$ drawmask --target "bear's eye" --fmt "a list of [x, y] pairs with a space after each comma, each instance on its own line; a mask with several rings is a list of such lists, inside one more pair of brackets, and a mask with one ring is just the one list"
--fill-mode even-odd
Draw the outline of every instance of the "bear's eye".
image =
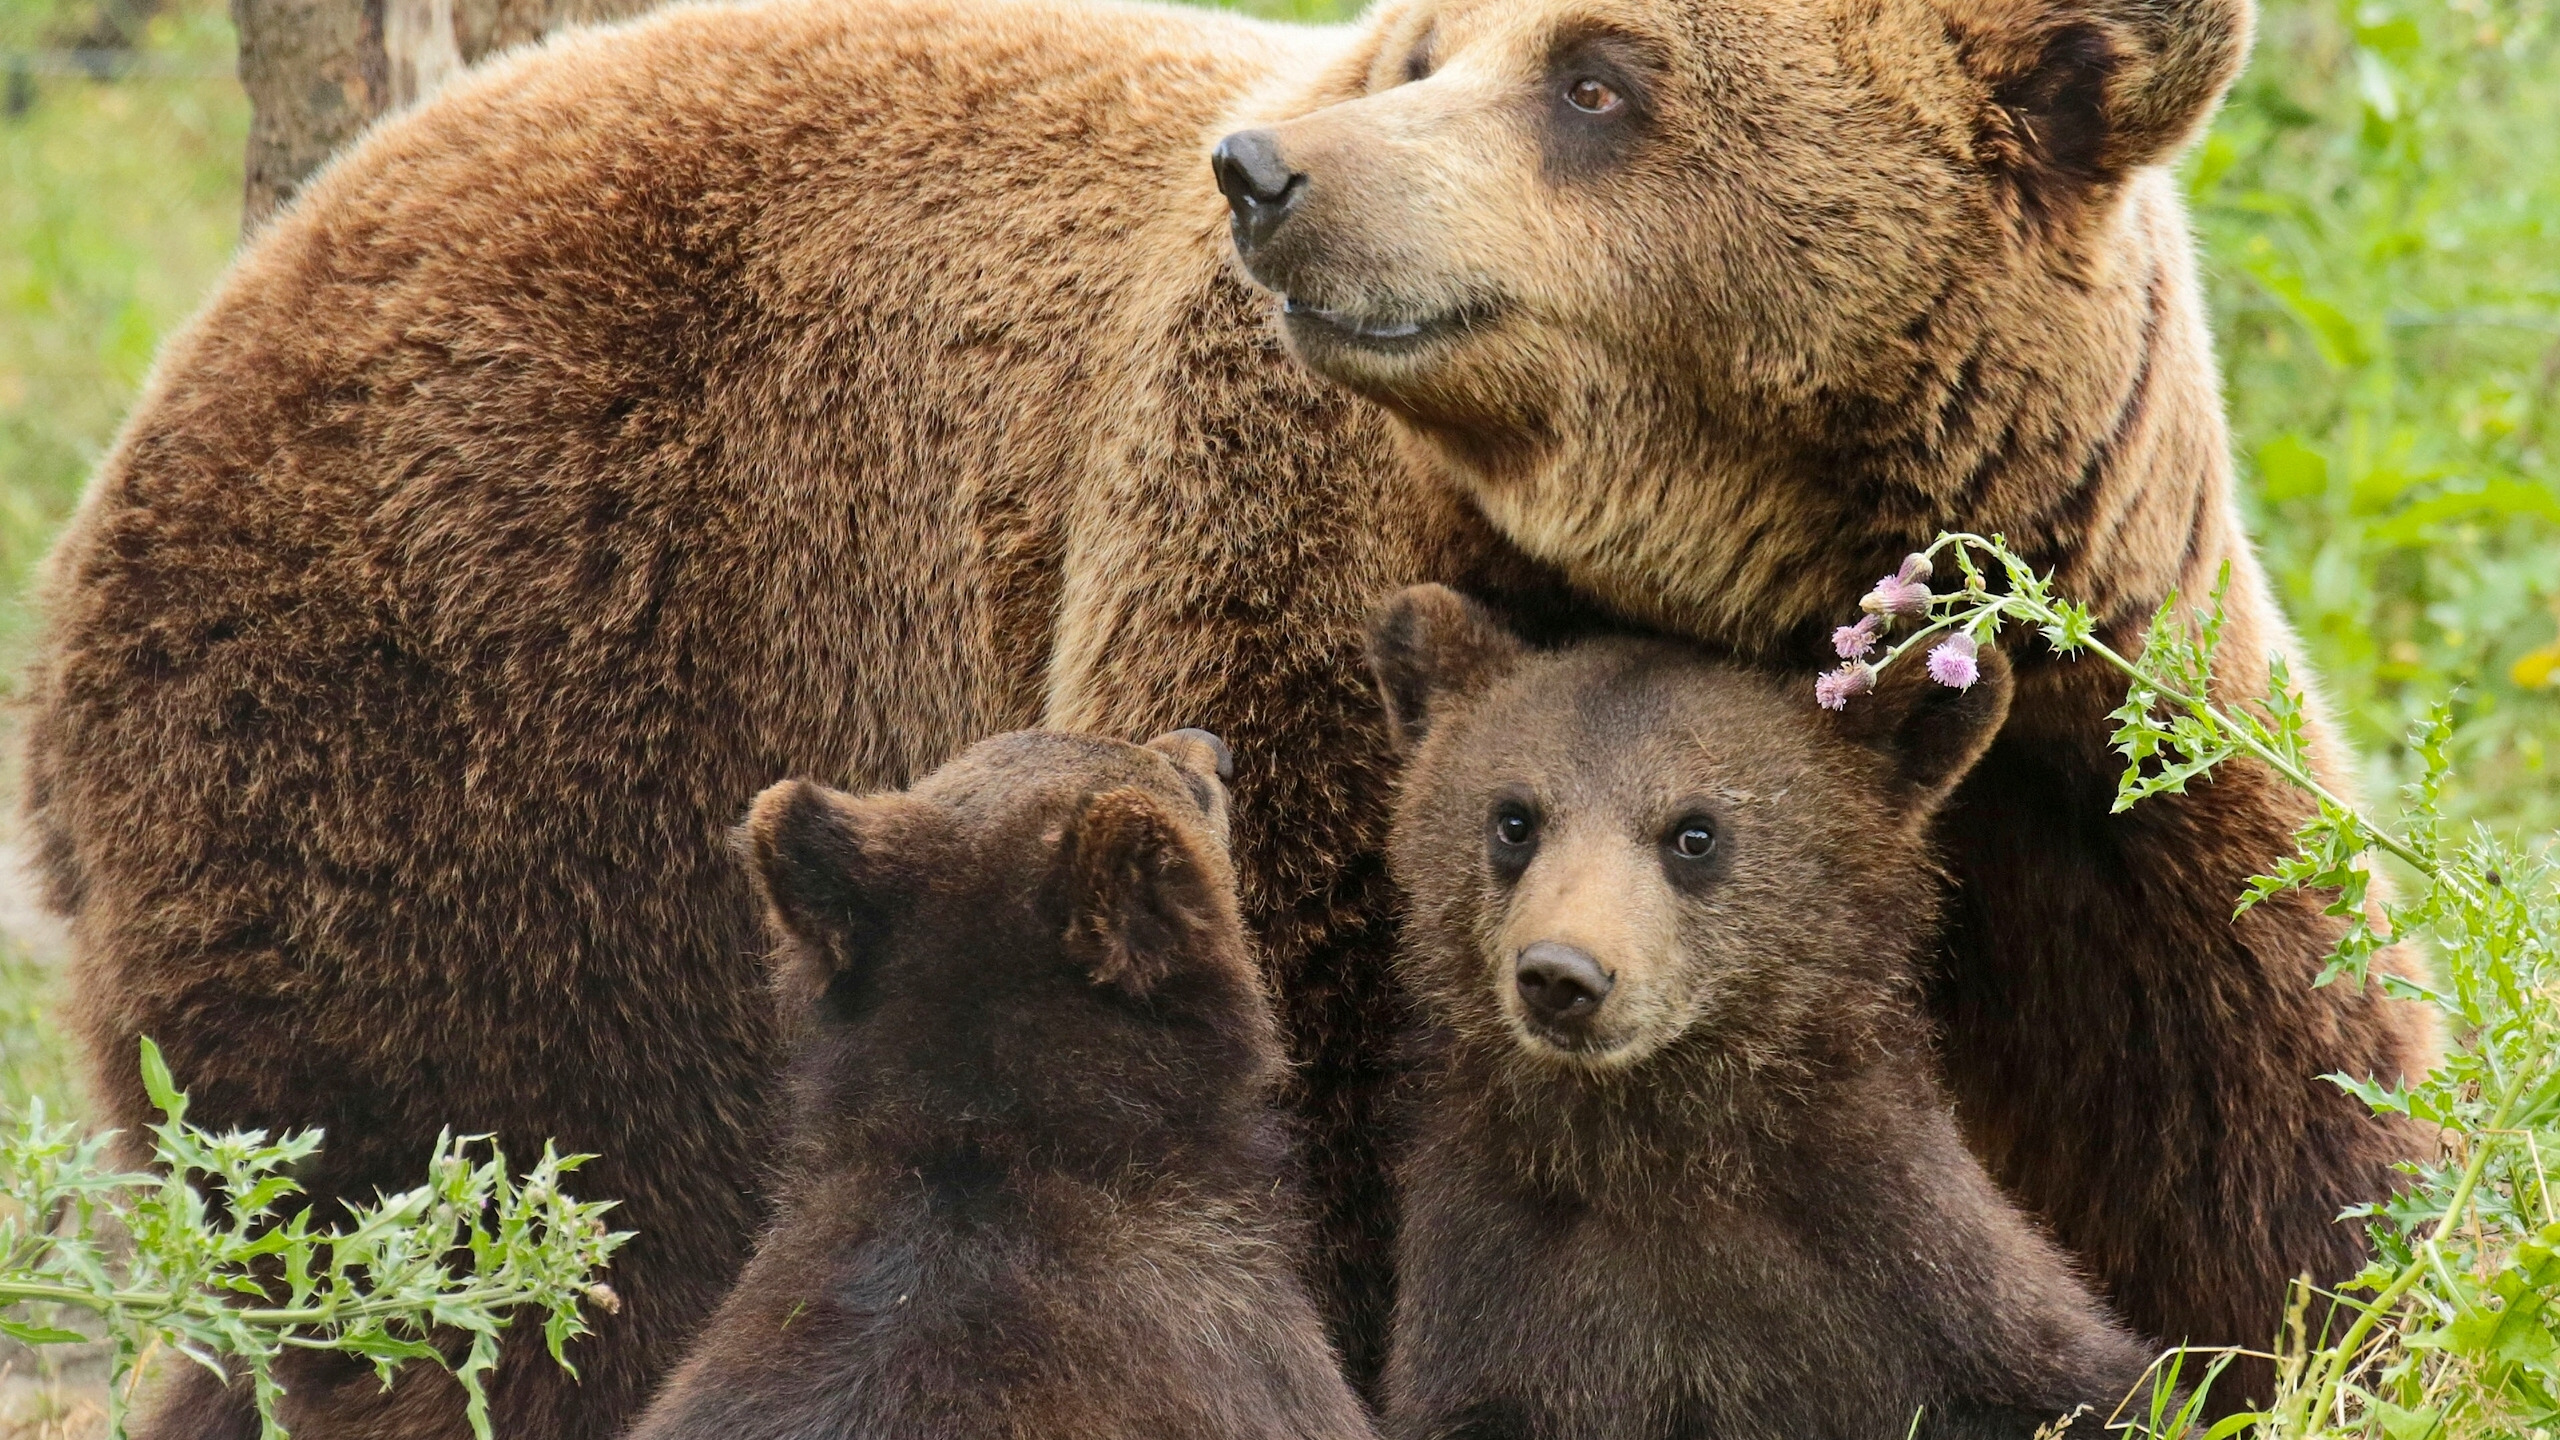
[[1516, 799], [1506, 799], [1496, 804], [1489, 817], [1487, 847], [1488, 862], [1495, 875], [1506, 884], [1514, 882], [1525, 872], [1534, 856], [1538, 834], [1538, 819], [1528, 804]]
[[1576, 109], [1589, 114], [1607, 114], [1620, 108], [1624, 102], [1618, 92], [1606, 83], [1590, 77], [1581, 77], [1569, 83], [1564, 92], [1565, 100]]
[[1684, 860], [1702, 860], [1711, 855], [1716, 847], [1716, 835], [1711, 823], [1702, 818], [1693, 818], [1680, 822], [1675, 828], [1670, 841], [1673, 853]]

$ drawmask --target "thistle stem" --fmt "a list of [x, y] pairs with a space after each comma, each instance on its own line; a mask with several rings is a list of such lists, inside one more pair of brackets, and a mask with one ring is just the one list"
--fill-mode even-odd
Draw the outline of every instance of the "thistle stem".
[[[2376, 847], [2406, 862], [2429, 880], [2446, 885], [2468, 903], [2479, 903], [2464, 885], [2444, 874], [2435, 859], [2372, 823], [2362, 812], [2327, 788], [2315, 776], [2260, 741], [2251, 728], [2205, 697], [2192, 695], [2143, 675], [2137, 663], [2092, 635], [2078, 643], [2116, 671], [2151, 686], [2163, 700], [2206, 722], [2222, 737], [2324, 805], [2353, 816]], [[1961, 603], [1891, 649], [1877, 667], [1883, 668], [1925, 637], [1986, 612], [2049, 627], [2062, 624], [2060, 613], [2031, 594], [1993, 595], [1976, 583], [1951, 598]], [[1970, 532], [1943, 535], [1923, 553], [1932, 557], [1949, 544], [1978, 551], [2007, 568], [2011, 564], [2004, 547]], [[1961, 602], [1972, 600], [1969, 610]]]
[[[101, 1314], [124, 1313], [147, 1319], [186, 1308], [182, 1296], [171, 1291], [133, 1290], [100, 1292], [48, 1283], [0, 1280], [0, 1305], [32, 1302], [66, 1304]], [[362, 1297], [313, 1306], [233, 1309], [228, 1311], [255, 1328], [279, 1328], [348, 1322], [380, 1315], [407, 1314], [417, 1310], [415, 1303], [391, 1298]], [[524, 1289], [500, 1285], [439, 1293], [438, 1303], [462, 1306], [521, 1303], [527, 1298]]]
[[[2306, 1435], [2312, 1422], [2330, 1411], [2345, 1376], [2383, 1316], [2421, 1279], [2436, 1257], [2440, 1242], [2466, 1210], [2490, 1163], [2495, 1145], [2477, 1144], [2448, 1202], [2418, 1254], [2368, 1303], [2360, 1307], [2358, 1317], [2329, 1352], [2321, 1377], [2300, 1417]], [[2489, 1131], [2505, 1127], [2524, 1087], [2515, 1083], [2503, 1092]]]

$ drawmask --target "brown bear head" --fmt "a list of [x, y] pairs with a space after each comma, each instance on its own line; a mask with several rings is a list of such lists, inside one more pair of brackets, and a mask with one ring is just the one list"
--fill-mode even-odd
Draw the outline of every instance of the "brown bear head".
[[1180, 730], [1140, 746], [1091, 736], [1025, 731], [980, 742], [906, 791], [856, 797], [795, 779], [756, 797], [737, 839], [779, 947], [776, 974], [785, 1017], [800, 1030], [793, 1086], [800, 1138], [824, 1150], [907, 1132], [1108, 1158], [1133, 1139], [1257, 1110], [1280, 1061], [1268, 1000], [1238, 916], [1227, 844], [1226, 748], [1206, 731]]
[[[2163, 166], [2200, 127], [2243, 62], [2253, 24], [2249, 0], [1389, 0], [1335, 69], [1303, 96], [1267, 103], [1274, 120], [1224, 135], [1212, 160], [1244, 268], [1284, 302], [1284, 330], [1301, 360], [1398, 414], [1506, 536], [1639, 621], [1743, 648], [1838, 604], [1830, 593], [1962, 514], [2029, 539], [2050, 530], [2133, 384], [2212, 388], [2210, 357], [2193, 329], [2181, 205]], [[2220, 428], [2209, 407], [2188, 437], [2185, 393], [2174, 407], [2182, 443], [2218, 452]], [[2151, 368], [2139, 360], [2152, 344], [2182, 351]]]
[[1716, 663], [1670, 641], [1608, 637], [1555, 652], [1531, 652], [1474, 603], [1439, 585], [1402, 592], [1372, 622], [1371, 663], [1408, 761], [1394, 823], [1390, 862], [1411, 903], [1405, 954], [1409, 982], [1456, 1035], [1544, 1070], [1622, 1071], [1674, 1050], [1760, 1068], [1866, 1043], [1882, 1018], [1907, 1008], [1914, 949], [1932, 923], [1937, 874], [1927, 859], [1926, 830], [1935, 808], [1986, 747], [2007, 712], [2010, 673], [1992, 649], [1969, 690], [1945, 689], [1904, 664], [1839, 716], [1816, 707], [1810, 685]]

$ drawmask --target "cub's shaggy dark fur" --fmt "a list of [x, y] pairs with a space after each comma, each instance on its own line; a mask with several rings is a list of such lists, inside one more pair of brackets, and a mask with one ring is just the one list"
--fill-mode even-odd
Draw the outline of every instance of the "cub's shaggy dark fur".
[[1455, 592], [1426, 585], [1403, 593], [1373, 625], [1372, 655], [1395, 727], [1414, 750], [1397, 813], [1390, 863], [1412, 902], [1402, 969], [1433, 1023], [1405, 1184], [1387, 1429], [1411, 1440], [1899, 1439], [1922, 1436], [2024, 1436], [2081, 1406], [2090, 1432], [2139, 1381], [2148, 1357], [1993, 1185], [1958, 1133], [1918, 1016], [1913, 958], [1932, 933], [1937, 876], [1924, 844], [1931, 816], [2003, 722], [2011, 683], [1998, 657], [1967, 693], [1904, 680], [1831, 718], [1803, 687], [1708, 663], [1669, 643], [1608, 639], [1534, 657]]
[[1179, 731], [1143, 747], [1080, 736], [1027, 732], [983, 742], [905, 793], [855, 798], [805, 782], [782, 783], [758, 798], [741, 840], [783, 951], [783, 1014], [805, 1018], [789, 1083], [793, 1114], [779, 1218], [700, 1343], [635, 1431], [635, 1440], [693, 1440], [1215, 1437], [1363, 1440], [1370, 1434], [1298, 1277], [1278, 1177], [1287, 1151], [1268, 1102], [1281, 1062], [1275, 1025], [1237, 914], [1226, 844], [1225, 749], [1201, 731]]

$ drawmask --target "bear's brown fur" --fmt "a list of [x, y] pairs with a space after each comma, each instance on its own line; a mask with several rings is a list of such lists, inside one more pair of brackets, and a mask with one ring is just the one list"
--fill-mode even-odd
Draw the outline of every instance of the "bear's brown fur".
[[[528, 1339], [510, 1346], [492, 1395], [507, 1434], [601, 1436], [616, 1430], [742, 1261], [761, 1210], [751, 1165], [776, 1055], [748, 895], [720, 851], [744, 798], [784, 773], [865, 789], [903, 784], [982, 736], [1034, 724], [1132, 737], [1207, 723], [1240, 745], [1242, 903], [1279, 988], [1319, 1214], [1318, 1278], [1355, 1372], [1376, 1367], [1391, 1224], [1371, 1113], [1392, 1052], [1382, 803], [1390, 761], [1360, 671], [1362, 617], [1406, 582], [1459, 582], [1559, 620], [1607, 612], [1794, 665], [1845, 601], [1941, 524], [2002, 530], [2128, 643], [2152, 604], [2233, 564], [2235, 686], [2288, 639], [2241, 532], [2170, 156], [2206, 114], [2246, 48], [2246, 0], [1391, 0], [1356, 29], [1298, 30], [1099, 0], [767, 0], [567, 36], [466, 77], [346, 153], [252, 244], [201, 316], [175, 339], [51, 563], [49, 647], [31, 683], [27, 796], [39, 864], [78, 946], [76, 997], [105, 1120], [139, 1125], [133, 1036], [156, 1036], [210, 1123], [330, 1129], [311, 1188], [324, 1199], [405, 1184], [441, 1125], [602, 1153], [581, 1180], [637, 1230], [574, 1389]], [[2263, 1342], [2286, 1276], [2351, 1269], [2359, 1239], [2331, 1220], [2410, 1145], [2316, 1075], [2393, 1074], [2426, 1059], [2429, 1032], [2372, 994], [2309, 986], [2333, 923], [2291, 898], [2230, 921], [2231, 899], [2304, 811], [2280, 784], [2238, 767], [2196, 793], [2109, 817], [2103, 676], [2033, 664], [2006, 732], [1942, 822], [1961, 895], [1935, 1001], [1968, 1134], [2139, 1325], [2168, 1337]], [[290, 1422], [303, 1435], [462, 1433], [451, 1389], [294, 1362]], [[1210, 147], [1249, 125], [1303, 202], [1255, 261], [1297, 316], [1240, 279]], [[1592, 129], [1557, 97], [1595, 75], [1625, 103]], [[1341, 325], [1418, 327], [1364, 350]]]
[[1397, 964], [1427, 1018], [1400, 1184], [1399, 1289], [1387, 1383], [1386, 1429], [1408, 1440], [1702, 1440], [1706, 1437], [2030, 1436], [2068, 1414], [2094, 1432], [2136, 1390], [2150, 1359], [1989, 1180], [1955, 1125], [1918, 1010], [1917, 963], [1933, 939], [1938, 884], [1927, 853], [1930, 816], [2000, 727], [2010, 680], [1996, 653], [1968, 691], [1945, 690], [1905, 666], [1838, 720], [1810, 712], [1802, 686], [1717, 664], [1664, 640], [1603, 639], [1535, 656], [1454, 592], [1424, 585], [1380, 612], [1372, 652], [1392, 721], [1411, 754], [1396, 806], [1390, 864], [1411, 909]]
[[740, 839], [782, 950], [782, 1010], [802, 1026], [785, 1086], [792, 1112], [775, 1222], [695, 1349], [633, 1432], [633, 1440], [782, 1440], [833, 1434], [947, 1440], [1159, 1436], [1366, 1440], [1370, 1433], [1297, 1271], [1284, 1137], [1270, 1102], [1282, 1063], [1273, 1017], [1234, 903], [1218, 742], [1191, 730], [1139, 746], [1041, 731], [983, 741], [906, 792], [855, 799], [802, 781], [772, 787], [754, 805]]

